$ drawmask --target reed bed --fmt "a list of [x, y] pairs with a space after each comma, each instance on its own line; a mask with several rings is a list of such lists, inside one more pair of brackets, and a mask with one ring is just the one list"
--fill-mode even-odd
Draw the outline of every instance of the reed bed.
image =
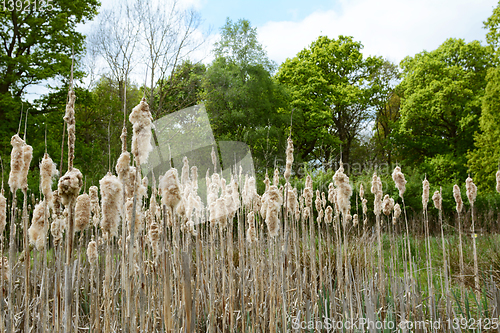
[[[283, 178], [276, 169], [272, 181], [266, 176], [266, 190], [261, 196], [257, 193], [255, 179], [235, 169], [227, 180], [218, 173], [215, 157], [213, 172], [199, 180], [197, 168], [184, 159], [182, 170], [170, 169], [156, 180], [142, 177], [140, 165], [146, 162], [151, 148], [151, 116], [145, 98], [131, 111], [130, 120], [134, 125], [131, 154], [126, 151], [127, 133], [122, 131], [123, 150], [116, 167], [117, 176], [110, 172], [101, 179], [99, 187], [82, 188], [82, 175], [73, 165], [75, 143], [74, 94], [70, 89], [65, 119], [68, 130], [68, 170], [58, 181], [58, 190], [51, 190], [58, 171], [47, 153], [41, 164], [41, 198], [28, 209], [25, 167], [31, 160], [29, 146], [16, 133], [12, 139], [13, 148], [9, 184], [14, 199], [7, 203], [3, 187], [0, 196], [0, 332], [243, 332], [327, 331], [334, 328], [350, 331], [382, 331], [379, 322], [391, 331], [450, 331], [457, 320], [463, 332], [472, 328], [470, 319], [499, 320], [498, 264], [485, 262], [475, 242], [483, 242], [472, 229], [472, 239], [464, 239], [460, 221], [464, 218], [459, 190], [455, 190], [459, 224], [459, 241], [444, 236], [441, 192], [437, 191], [432, 198], [439, 218], [441, 239], [434, 239], [428, 232], [429, 183], [423, 183], [425, 236], [419, 239], [411, 235], [403, 197], [406, 181], [400, 167], [394, 171], [393, 178], [402, 204], [383, 194], [379, 177], [374, 173], [372, 187], [376, 202], [367, 203], [362, 186], [356, 199], [352, 197], [352, 188], [341, 164], [325, 194], [314, 188], [310, 176], [306, 177], [304, 191], [299, 191], [289, 183], [293, 159], [293, 142], [288, 138], [287, 161]], [[472, 208], [477, 190], [471, 179], [467, 178], [467, 194]], [[363, 213], [351, 216], [350, 206], [353, 200], [362, 202]], [[22, 189], [24, 200], [21, 215], [16, 206], [17, 189]], [[199, 196], [199, 184], [206, 182], [207, 198]], [[368, 216], [366, 204], [374, 204], [375, 216]], [[422, 323], [418, 328], [401, 325], [407, 321]], [[493, 248], [500, 249], [499, 241], [493, 237]], [[473, 228], [476, 217], [471, 209]], [[457, 265], [451, 258], [461, 258]], [[469, 320], [464, 328], [462, 318]], [[375, 219], [375, 229], [369, 227]]]

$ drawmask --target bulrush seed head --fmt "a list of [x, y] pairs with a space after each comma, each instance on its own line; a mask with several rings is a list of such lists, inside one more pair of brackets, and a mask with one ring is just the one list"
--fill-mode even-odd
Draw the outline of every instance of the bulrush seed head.
[[165, 173], [165, 174], [160, 180], [159, 186], [162, 193], [162, 197], [161, 202], [172, 209], [172, 212], [176, 208], [180, 201], [181, 197], [180, 185], [178, 180], [178, 176], [177, 169], [172, 168]]
[[129, 120], [133, 125], [132, 148], [132, 153], [136, 161], [136, 165], [141, 165], [147, 162], [149, 154], [153, 149], [151, 142], [152, 117], [147, 103], [145, 98], [142, 98], [141, 102], [134, 108], [129, 116]]
[[327, 206], [325, 210], [325, 221], [327, 224], [331, 224], [333, 217], [333, 210], [331, 206]]
[[402, 199], [406, 188], [406, 181], [404, 175], [401, 171], [401, 169], [398, 165], [394, 170], [392, 176], [393, 180], [395, 183], [396, 187], [399, 191], [399, 195]]
[[12, 193], [15, 193], [22, 185], [22, 174], [24, 167], [24, 156], [23, 147], [25, 146], [25, 142], [20, 138], [18, 134], [15, 134], [11, 139], [12, 150], [11, 152], [10, 171], [8, 183]]
[[382, 198], [383, 194], [382, 189], [382, 184], [380, 178], [381, 177], [378, 177], [376, 173], [374, 173], [372, 179], [372, 184], [371, 191], [374, 195], [375, 196], [374, 201], [374, 212], [377, 217], [381, 214], [382, 206]]
[[477, 194], [477, 188], [472, 179], [473, 178], [468, 177], [466, 180], [466, 191], [468, 199], [471, 205], [475, 205], [474, 204]]
[[95, 265], [97, 264], [98, 256], [97, 243], [93, 240], [89, 242], [87, 249], [87, 258], [89, 262], [93, 265]]
[[248, 221], [248, 227], [246, 235], [247, 241], [250, 243], [256, 242], [257, 240], [257, 235], [256, 231], [255, 224], [254, 212], [253, 211], [247, 214]]
[[130, 162], [130, 153], [126, 151], [125, 151], [121, 153], [119, 158], [118, 159], [115, 169], [118, 176], [119, 180], [125, 183], [127, 183], [128, 179]]
[[336, 187], [336, 197], [339, 207], [340, 211], [342, 212], [343, 216], [346, 216], [350, 208], [350, 198], [352, 194], [352, 188], [349, 182], [349, 177], [344, 174], [344, 170], [342, 161], [340, 161], [340, 167], [336, 172], [333, 177], [334, 183]]
[[34, 245], [38, 251], [44, 250], [45, 246], [46, 236], [48, 228], [48, 225], [45, 224], [44, 211], [44, 206], [45, 206], [43, 201], [42, 201], [36, 205], [33, 214], [32, 223], [29, 229], [28, 228], [28, 233], [30, 244]]
[[67, 171], [65, 175], [59, 179], [58, 188], [58, 193], [61, 199], [63, 205], [67, 206], [77, 198], [78, 194], [83, 183], [82, 179], [83, 177], [81, 173], [78, 169], [74, 168]]
[[422, 198], [422, 202], [424, 210], [427, 209], [428, 202], [429, 200], [429, 196], [430, 186], [429, 181], [425, 178], [422, 183], [423, 187]]
[[433, 202], [436, 209], [441, 210], [442, 208], [442, 197], [439, 191], [435, 191], [432, 197]]
[[387, 193], [384, 197], [382, 204], [382, 207], [384, 215], [389, 216], [391, 213], [394, 207], [394, 200], [395, 199], [391, 198]]
[[456, 207], [457, 213], [461, 213], [463, 209], [463, 201], [461, 196], [461, 192], [459, 187], [456, 183], [453, 188], [453, 195], [456, 203]]
[[500, 193], [500, 169], [498, 172], [497, 170], [496, 177], [496, 191]]
[[56, 165], [47, 153], [45, 153], [41, 163], [40, 164], [40, 187], [46, 201], [50, 205], [52, 205], [52, 199], [53, 195], [52, 188], [52, 181], [54, 177], [58, 175], [58, 171]]
[[122, 184], [117, 177], [109, 173], [99, 181], [102, 201], [102, 210], [101, 229], [106, 233], [108, 237], [116, 236], [118, 231], [118, 225], [120, 220], [123, 201], [123, 189]]
[[90, 222], [91, 214], [91, 205], [90, 198], [88, 194], [84, 193], [84, 194], [78, 196], [76, 201], [75, 214], [75, 231], [81, 231], [87, 228]]
[[100, 220], [100, 210], [98, 192], [98, 187], [96, 186], [91, 186], [89, 189], [90, 202], [91, 206], [92, 218], [92, 223], [95, 227], [99, 224]]
[[401, 208], [398, 202], [394, 206], [394, 207], [393, 224], [395, 225], [402, 212]]

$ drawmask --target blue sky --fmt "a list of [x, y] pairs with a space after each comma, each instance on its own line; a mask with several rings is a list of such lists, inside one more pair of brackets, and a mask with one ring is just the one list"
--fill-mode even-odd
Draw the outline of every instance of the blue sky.
[[478, 40], [484, 41], [485, 32], [482, 22], [491, 15], [493, 9], [497, 4], [497, 0], [311, 0], [257, 0], [253, 1], [233, 0], [184, 0], [193, 2], [204, 20], [206, 26], [210, 25], [214, 28], [212, 32], [216, 34], [229, 16], [233, 21], [246, 17], [257, 28], [259, 39], [266, 48], [270, 57], [279, 64], [306, 47], [320, 35], [326, 35], [331, 38], [336, 38], [339, 34], [352, 36], [365, 45], [365, 54], [382, 56], [398, 64], [407, 55], [412, 56], [421, 51], [435, 49], [448, 38], [463, 38], [467, 41]]
[[315, 11], [324, 11], [333, 9], [340, 10], [341, 8], [338, 1], [313, 0], [309, 1], [303, 0], [257, 0], [250, 1], [238, 0], [233, 1], [223, 0], [201, 0], [199, 4], [203, 18], [217, 29], [225, 23], [226, 17], [230, 17], [234, 21], [243, 18], [249, 19], [253, 26], [261, 26], [270, 21], [298, 21], [302, 20]]

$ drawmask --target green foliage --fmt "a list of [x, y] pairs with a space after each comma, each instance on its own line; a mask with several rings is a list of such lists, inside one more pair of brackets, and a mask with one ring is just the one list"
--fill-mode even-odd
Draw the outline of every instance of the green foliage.
[[65, 0], [56, 0], [45, 6], [36, 8], [34, 2], [30, 2], [29, 8], [21, 10], [8, 10], [0, 12], [0, 39], [2, 46], [0, 50], [0, 67], [4, 73], [0, 79], [0, 94], [10, 91], [19, 97], [27, 86], [63, 74], [67, 74], [71, 66], [72, 48], [77, 56], [84, 51], [84, 35], [76, 31], [76, 25], [91, 19], [97, 14], [97, 9], [100, 4], [97, 0], [84, 1], [80, 0], [71, 1]]
[[202, 89], [202, 81], [206, 71], [206, 66], [202, 64], [189, 61], [185, 61], [176, 67], [168, 79], [162, 81], [157, 84], [158, 88], [157, 95], [154, 102], [158, 101], [158, 105], [149, 108], [153, 111], [153, 116], [156, 120], [162, 116], [197, 104], [200, 100]]
[[500, 1], [499, 4], [495, 7], [491, 16], [487, 20], [483, 22], [484, 28], [488, 30], [488, 32], [486, 35], [486, 39], [488, 43], [494, 50], [497, 55], [498, 55], [500, 43]]
[[[456, 178], [465, 179], [467, 174], [466, 161], [466, 152], [474, 148], [473, 135], [478, 129], [481, 110], [481, 101], [486, 83], [485, 77], [488, 70], [492, 65], [492, 57], [491, 48], [482, 46], [478, 41], [467, 43], [460, 39], [449, 39], [437, 49], [430, 52], [424, 51], [412, 57], [405, 58], [401, 63], [403, 70], [403, 80], [399, 87], [402, 93], [401, 104], [401, 119], [395, 138], [400, 158], [408, 165], [417, 166], [428, 175], [431, 182], [446, 182]], [[453, 171], [446, 172], [451, 166]]]
[[343, 160], [348, 163], [351, 145], [362, 128], [372, 116], [370, 110], [373, 106], [372, 96], [380, 90], [380, 85], [375, 83], [375, 77], [383, 62], [382, 58], [374, 57], [364, 58], [361, 52], [363, 45], [359, 42], [355, 42], [352, 37], [339, 36], [337, 40], [321, 36], [307, 48], [301, 51], [292, 59], [288, 59], [281, 65], [277, 74], [278, 81], [289, 88], [291, 97], [291, 105], [294, 110], [294, 117], [293, 139], [296, 144], [296, 155], [299, 161], [312, 161], [329, 162], [335, 150], [341, 142], [343, 149]]
[[214, 44], [214, 54], [216, 58], [224, 58], [229, 62], [233, 63], [240, 67], [260, 65], [270, 72], [272, 72], [276, 66], [274, 62], [268, 59], [266, 52], [263, 47], [258, 41], [256, 28], [253, 28], [248, 20], [240, 19], [235, 23], [228, 17], [225, 24], [221, 29], [221, 39]]
[[494, 68], [489, 71], [487, 78], [488, 81], [484, 97], [482, 101], [482, 113], [480, 119], [480, 132], [476, 133], [474, 137], [476, 149], [468, 153], [468, 164], [480, 189], [486, 191], [495, 191], [496, 183], [495, 178], [495, 174], [499, 167], [500, 157], [500, 68]]
[[[20, 10], [19, 1], [14, 2], [18, 10], [8, 10], [0, 12], [0, 67], [2, 71], [0, 78], [0, 153], [7, 168], [10, 151], [10, 139], [17, 131], [22, 105], [23, 94], [28, 86], [50, 79], [70, 76], [72, 49], [77, 59], [83, 53], [85, 36], [75, 30], [77, 25], [93, 18], [97, 13], [97, 9], [100, 4], [97, 0], [82, 1], [54, 0], [49, 5], [35, 8], [35, 2], [22, 1], [23, 10]], [[83, 72], [75, 71], [75, 78], [83, 76]], [[29, 103], [24, 102], [24, 112], [30, 107]], [[31, 110], [32, 115], [39, 112]], [[32, 139], [28, 133], [28, 139]]]
[[269, 69], [269, 62], [261, 46], [256, 39], [255, 29], [250, 28], [247, 21], [241, 20], [234, 24], [229, 19], [223, 30], [221, 41], [217, 45], [215, 52], [218, 56], [208, 68], [203, 81], [203, 94], [200, 98], [205, 104], [216, 140], [241, 141], [249, 145], [253, 156], [256, 169], [261, 172], [274, 166], [277, 158], [284, 163], [284, 155], [286, 144], [286, 135], [285, 130], [289, 121], [287, 97], [283, 89], [271, 76]]

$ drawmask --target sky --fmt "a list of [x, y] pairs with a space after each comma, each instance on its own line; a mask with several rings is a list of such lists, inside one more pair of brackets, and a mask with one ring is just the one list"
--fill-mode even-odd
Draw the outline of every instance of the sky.
[[[251, 0], [178, 0], [182, 5], [191, 6], [198, 11], [203, 21], [201, 29], [205, 32], [210, 31], [209, 41], [217, 40], [220, 29], [225, 23], [227, 16], [234, 22], [240, 19], [247, 19], [257, 30], [258, 38], [268, 53], [268, 57], [279, 65], [288, 58], [293, 58], [298, 52], [307, 47], [322, 34], [335, 39], [340, 35], [350, 36], [364, 45], [363, 54], [381, 56], [397, 64], [407, 56], [412, 56], [425, 50], [430, 51], [435, 49], [448, 38], [463, 38], [467, 42], [479, 39], [484, 45], [486, 32], [483, 28], [483, 21], [489, 17], [497, 4], [497, 0]], [[196, 55], [205, 62], [210, 61], [211, 43], [207, 43], [207, 47]], [[101, 0], [103, 9], [113, 8], [114, 0]], [[79, 27], [82, 32], [89, 31], [91, 24]], [[39, 87], [33, 91], [44, 90]], [[161, 2], [166, 0], [152, 0]]]
[[381, 56], [398, 64], [406, 56], [412, 56], [424, 50], [430, 51], [436, 48], [448, 38], [462, 38], [467, 41], [478, 40], [485, 41], [485, 32], [482, 22], [489, 17], [498, 1], [493, 0], [310, 0], [266, 0], [247, 1], [241, 0], [199, 0], [194, 3], [205, 20], [219, 29], [225, 22], [226, 16], [235, 21], [241, 18], [248, 19], [257, 29], [259, 39], [266, 49], [270, 58], [280, 64], [287, 58], [292, 58], [301, 50], [309, 46], [318, 36], [323, 35], [333, 38], [343, 35], [351, 36], [364, 45], [364, 54]]

